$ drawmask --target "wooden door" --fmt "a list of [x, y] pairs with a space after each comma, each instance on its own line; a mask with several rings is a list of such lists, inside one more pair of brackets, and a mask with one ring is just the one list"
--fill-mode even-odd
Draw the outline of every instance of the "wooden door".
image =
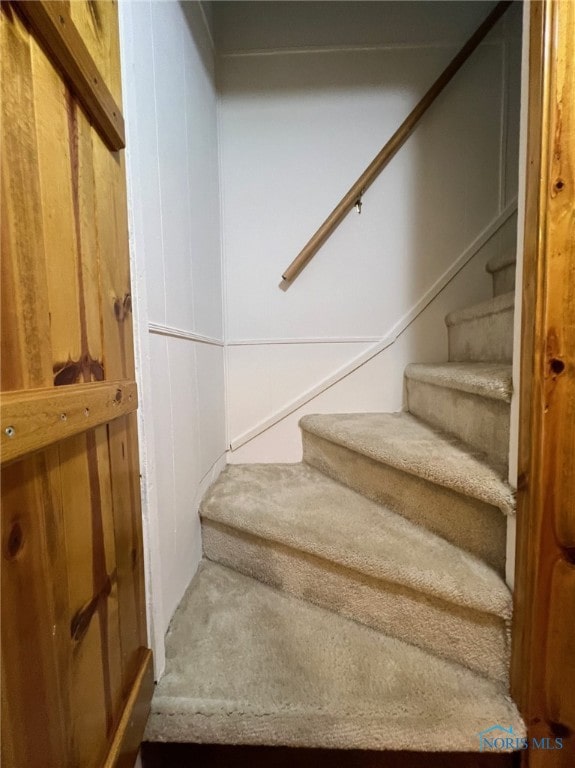
[[526, 203], [522, 316], [522, 345], [518, 503], [518, 533], [513, 638], [512, 691], [529, 728], [530, 748], [522, 753], [523, 764], [532, 768], [571, 768], [575, 763], [575, 4], [570, 0], [546, 0], [531, 3]]
[[2, 636], [2, 767], [11, 768], [84, 768], [133, 765], [146, 720], [153, 686], [151, 653], [146, 647], [146, 631], [133, 348], [124, 162], [117, 6], [109, 0], [1, 3], [2, 92], [1, 161], [2, 328], [1, 391], [2, 497], [1, 580]]

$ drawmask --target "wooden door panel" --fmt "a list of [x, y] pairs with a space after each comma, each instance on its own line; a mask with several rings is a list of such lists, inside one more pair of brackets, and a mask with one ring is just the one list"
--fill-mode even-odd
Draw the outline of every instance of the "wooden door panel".
[[[45, 479], [50, 477], [47, 457], [43, 455], [25, 459], [2, 470], [2, 487], [2, 671], [2, 728], [3, 766], [56, 766], [60, 756], [68, 756], [66, 724], [69, 720], [66, 653], [59, 653], [66, 645], [66, 592], [54, 590], [54, 579], [61, 575], [59, 563], [64, 547], [60, 510], [54, 507]], [[41, 642], [33, 643], [31, 638], [42, 638]]]
[[106, 379], [120, 379], [133, 377], [134, 365], [131, 295], [127, 225], [125, 175], [123, 156], [109, 152], [92, 128], [93, 143], [94, 185], [96, 202], [95, 211], [100, 257], [100, 288], [102, 300], [101, 316], [103, 339], [103, 362]]
[[[120, 126], [121, 113], [108, 92], [119, 101], [121, 92], [116, 3], [111, 2], [2, 4], [2, 431], [2, 765], [8, 768], [86, 768], [132, 766], [148, 712], [153, 683], [150, 652], [146, 648], [146, 629], [133, 346], [124, 157], [110, 148], [110, 134], [100, 116], [107, 111]], [[103, 108], [90, 112], [90, 104], [101, 97]]]
[[140, 647], [145, 645], [146, 627], [141, 516], [139, 477], [133, 470], [138, 461], [137, 422], [134, 412], [107, 425], [111, 465], [115, 470], [112, 485], [114, 517], [114, 528], [117, 554], [116, 559], [120, 619], [122, 663], [127, 679], [132, 679], [141, 663]]
[[43, 232], [48, 305], [50, 322], [52, 366], [54, 373], [65, 366], [66, 361], [79, 360], [81, 355], [80, 288], [78, 281], [79, 264], [78, 251], [81, 246], [76, 231], [74, 212], [72, 180], [73, 171], [68, 110], [71, 96], [68, 89], [46, 55], [33, 38], [29, 38], [31, 61], [31, 86], [33, 94], [33, 121], [36, 137], [40, 195], [40, 212]]
[[14, 117], [2, 120], [1, 164], [2, 184], [2, 338], [1, 391], [46, 386], [52, 384], [50, 333], [47, 282], [44, 266], [45, 262], [38, 152], [35, 127], [31, 56], [29, 34], [11, 6], [2, 3], [1, 45], [2, 53], [2, 113]]

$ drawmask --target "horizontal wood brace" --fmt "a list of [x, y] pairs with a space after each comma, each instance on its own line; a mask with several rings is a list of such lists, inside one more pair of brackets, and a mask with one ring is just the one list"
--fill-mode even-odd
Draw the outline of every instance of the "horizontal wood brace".
[[136, 382], [131, 380], [105, 381], [66, 386], [7, 392], [1, 394], [0, 408], [2, 464], [8, 463], [34, 451], [40, 450], [54, 443], [111, 421], [137, 409], [138, 403]]
[[125, 132], [123, 115], [119, 106], [115, 101], [71, 17], [65, 3], [52, 0], [19, 0], [14, 6], [25, 18], [39, 41], [62, 74], [73, 93], [84, 107], [91, 121], [111, 150], [116, 151], [125, 148]]

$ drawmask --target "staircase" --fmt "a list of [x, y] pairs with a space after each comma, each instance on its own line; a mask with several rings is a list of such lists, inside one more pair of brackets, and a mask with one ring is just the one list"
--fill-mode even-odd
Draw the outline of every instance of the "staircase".
[[310, 415], [302, 418], [303, 463], [229, 466], [208, 493], [201, 506], [204, 559], [172, 621], [167, 637], [167, 671], [157, 686], [146, 738], [151, 741], [193, 742], [426, 751], [479, 751], [478, 733], [495, 725], [513, 728], [513, 737], [524, 736], [522, 721], [507, 693], [511, 610], [511, 595], [504, 581], [506, 516], [514, 514], [514, 498], [507, 477], [513, 326], [514, 260], [497, 257], [487, 265], [493, 276], [494, 299], [447, 315], [450, 363], [409, 365], [406, 370], [407, 412]]

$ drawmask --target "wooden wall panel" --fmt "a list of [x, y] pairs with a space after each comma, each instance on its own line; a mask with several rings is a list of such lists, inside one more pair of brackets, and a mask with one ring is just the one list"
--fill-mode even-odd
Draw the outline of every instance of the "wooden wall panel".
[[549, 750], [531, 749], [522, 754], [523, 765], [533, 768], [571, 768], [575, 751], [575, 635], [573, 628], [575, 609], [575, 363], [575, 4], [567, 0], [545, 0], [530, 4], [529, 104], [522, 328], [517, 552], [511, 681], [512, 692], [527, 723], [530, 738], [563, 739], [563, 749]]

